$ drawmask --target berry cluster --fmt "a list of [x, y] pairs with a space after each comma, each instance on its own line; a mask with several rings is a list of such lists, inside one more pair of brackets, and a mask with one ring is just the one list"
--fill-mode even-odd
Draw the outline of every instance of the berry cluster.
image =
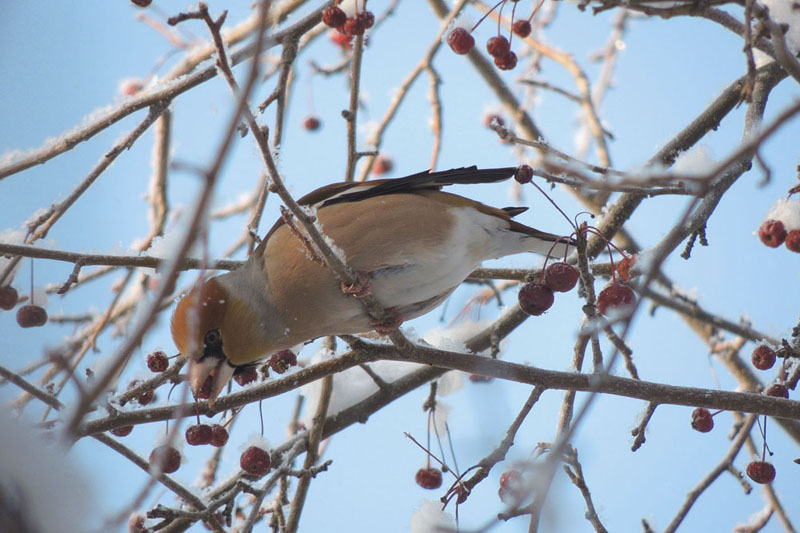
[[758, 235], [762, 243], [768, 247], [775, 248], [785, 244], [786, 248], [793, 252], [800, 253], [800, 201], [785, 199], [776, 203], [758, 229]]
[[[22, 306], [18, 309], [16, 317], [18, 325], [23, 328], [40, 327], [46, 324], [48, 320], [48, 315], [44, 307], [33, 304], [33, 299], [31, 296], [31, 304]], [[19, 301], [19, 295], [17, 290], [9, 285], [0, 287], [0, 309], [5, 310], [11, 310], [16, 306]]]
[[472, 34], [485, 18], [499, 7], [498, 24], [497, 35], [489, 38], [486, 44], [487, 52], [493, 57], [495, 65], [502, 70], [513, 70], [517, 64], [517, 55], [511, 49], [511, 41], [514, 35], [523, 38], [529, 37], [532, 30], [531, 21], [536, 12], [542, 4], [543, 0], [534, 8], [530, 16], [526, 19], [514, 20], [515, 11], [518, 0], [510, 0], [513, 6], [511, 20], [511, 31], [508, 38], [500, 34], [500, 24], [503, 7], [509, 0], [501, 0], [468, 31], [466, 27], [456, 26], [446, 35], [446, 42], [455, 53], [461, 55], [467, 54], [474, 48], [475, 40]]
[[355, 2], [355, 13], [349, 17], [339, 5], [341, 1], [337, 0], [336, 5], [330, 6], [324, 9], [322, 13], [322, 20], [325, 25], [336, 30], [339, 33], [349, 39], [355, 36], [364, 34], [366, 30], [372, 28], [375, 22], [375, 18], [372, 12], [365, 9], [365, 1], [363, 2], [361, 11], [358, 10], [358, 1]]

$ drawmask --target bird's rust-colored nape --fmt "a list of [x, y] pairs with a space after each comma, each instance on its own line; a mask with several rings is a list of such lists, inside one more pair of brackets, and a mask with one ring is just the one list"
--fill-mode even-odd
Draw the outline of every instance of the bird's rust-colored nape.
[[171, 322], [171, 330], [174, 341], [181, 354], [187, 357], [196, 357], [202, 354], [204, 336], [208, 330], [219, 327], [223, 320], [227, 309], [227, 297], [226, 292], [215, 277], [195, 287], [184, 297], [178, 303]]

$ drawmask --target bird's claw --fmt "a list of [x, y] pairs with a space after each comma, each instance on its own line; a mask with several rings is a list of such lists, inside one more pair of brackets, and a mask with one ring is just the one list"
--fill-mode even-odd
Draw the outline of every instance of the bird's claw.
[[371, 294], [371, 287], [367, 275], [363, 273], [357, 273], [357, 278], [355, 282], [351, 284], [342, 282], [341, 289], [343, 293], [351, 295], [355, 298], [362, 299]]
[[403, 315], [394, 308], [386, 308], [386, 314], [383, 320], [379, 321], [375, 321], [371, 323], [374, 330], [381, 335], [387, 335], [400, 327], [404, 321]]

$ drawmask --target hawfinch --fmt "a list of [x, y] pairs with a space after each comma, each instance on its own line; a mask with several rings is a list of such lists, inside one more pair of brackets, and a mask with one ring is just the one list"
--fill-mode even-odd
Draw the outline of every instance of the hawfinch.
[[[347, 264], [362, 276], [377, 301], [403, 321], [421, 316], [441, 304], [482, 261], [523, 252], [563, 255], [571, 239], [533, 229], [511, 219], [527, 208], [495, 208], [458, 195], [441, 192], [443, 185], [499, 182], [513, 176], [515, 168], [478, 169], [473, 167], [436, 172], [423, 172], [402, 178], [355, 183], [337, 183], [322, 187], [299, 199], [299, 204], [313, 207], [324, 234], [334, 242]], [[282, 220], [278, 220], [245, 263], [238, 269], [197, 284], [178, 304], [171, 321], [172, 338], [182, 354], [190, 358], [189, 377], [192, 390], [197, 394], [209, 376], [213, 375], [210, 398], [212, 403], [236, 371], [268, 355], [321, 336], [362, 333], [375, 328], [361, 301], [342, 291], [342, 285], [329, 268], [313, 260], [302, 243]]]

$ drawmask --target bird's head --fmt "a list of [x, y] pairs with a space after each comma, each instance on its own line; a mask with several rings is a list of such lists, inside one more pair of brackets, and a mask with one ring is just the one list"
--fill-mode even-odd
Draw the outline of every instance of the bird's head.
[[251, 354], [253, 347], [243, 342], [243, 338], [249, 338], [241, 329], [241, 324], [247, 320], [244, 302], [229, 292], [219, 278], [212, 278], [197, 285], [184, 297], [178, 303], [171, 322], [171, 329], [174, 342], [179, 350], [189, 361], [189, 381], [193, 393], [198, 396], [208, 377], [212, 376], [211, 389], [208, 402], [213, 403], [235, 372], [237, 364], [253, 361], [256, 357]]

